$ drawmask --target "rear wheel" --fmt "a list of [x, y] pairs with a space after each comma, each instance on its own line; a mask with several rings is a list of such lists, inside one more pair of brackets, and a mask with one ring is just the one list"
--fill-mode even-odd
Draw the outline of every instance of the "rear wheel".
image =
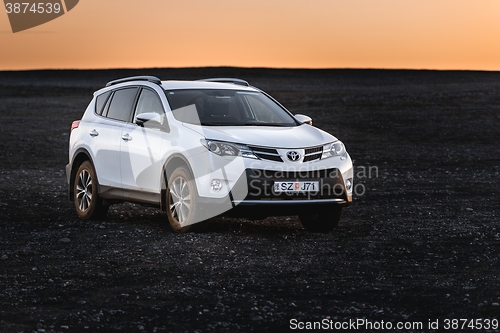
[[77, 170], [75, 179], [74, 180], [74, 202], [76, 211], [79, 217], [84, 220], [104, 218], [108, 212], [109, 206], [103, 204], [102, 200], [98, 194], [98, 189], [96, 173], [92, 165], [89, 161], [84, 161]]
[[179, 232], [199, 231], [202, 226], [198, 218], [198, 198], [194, 180], [187, 168], [182, 166], [174, 170], [169, 178], [167, 192], [166, 190], [167, 215], [170, 225], [174, 231]]
[[333, 208], [320, 211], [321, 212], [311, 213], [299, 214], [299, 218], [303, 227], [307, 230], [312, 232], [323, 233], [328, 233], [338, 226], [341, 217], [342, 207], [333, 207]]

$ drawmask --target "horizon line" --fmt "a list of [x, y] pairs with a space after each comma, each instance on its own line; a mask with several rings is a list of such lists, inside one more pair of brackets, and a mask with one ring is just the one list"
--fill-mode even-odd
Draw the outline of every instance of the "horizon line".
[[402, 68], [366, 67], [271, 67], [257, 66], [253, 67], [237, 66], [224, 65], [220, 66], [189, 66], [185, 67], [183, 66], [175, 67], [177, 66], [167, 67], [118, 67], [75, 68], [36, 68], [14, 69], [0, 69], [0, 72], [17, 72], [40, 71], [96, 71], [129, 70], [154, 70], [177, 69], [214, 69], [219, 68], [250, 69], [277, 70], [309, 70], [313, 71], [318, 70], [365, 70], [398, 71], [427, 71], [456, 72], [460, 71], [465, 72], [500, 72], [500, 69], [450, 69], [428, 68], [408, 68], [400, 67]]

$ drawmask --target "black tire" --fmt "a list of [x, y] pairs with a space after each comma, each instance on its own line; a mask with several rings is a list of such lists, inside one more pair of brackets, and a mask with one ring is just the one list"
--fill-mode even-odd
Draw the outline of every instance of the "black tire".
[[101, 219], [105, 218], [109, 208], [109, 206], [103, 204], [103, 200], [99, 197], [98, 190], [98, 183], [96, 174], [93, 165], [88, 161], [84, 161], [79, 167], [76, 173], [74, 181], [74, 198], [73, 196], [76, 211], [78, 215], [82, 220], [97, 219]]
[[204, 223], [199, 220], [198, 197], [195, 182], [190, 173], [184, 165], [174, 170], [170, 176], [168, 182], [168, 186], [166, 192], [166, 200], [167, 206], [166, 208], [168, 220], [173, 230], [180, 233], [195, 231], [203, 231]]
[[299, 214], [299, 218], [303, 227], [307, 230], [311, 232], [322, 233], [329, 233], [338, 226], [341, 218], [342, 207], [334, 207], [315, 213], [311, 213]]

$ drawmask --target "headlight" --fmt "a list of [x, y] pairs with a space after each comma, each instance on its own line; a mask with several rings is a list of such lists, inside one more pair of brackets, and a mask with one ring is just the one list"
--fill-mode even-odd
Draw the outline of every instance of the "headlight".
[[220, 141], [202, 139], [201, 142], [203, 146], [213, 153], [220, 156], [240, 156], [249, 158], [258, 159], [258, 158], [248, 146], [243, 145], [239, 144]]
[[346, 150], [344, 145], [341, 141], [337, 141], [323, 146], [323, 150], [322, 159], [330, 157], [338, 156], [342, 156], [346, 154]]

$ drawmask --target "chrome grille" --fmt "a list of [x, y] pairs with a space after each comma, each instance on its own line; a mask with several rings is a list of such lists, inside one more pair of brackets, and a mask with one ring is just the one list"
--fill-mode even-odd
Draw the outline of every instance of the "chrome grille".
[[323, 146], [321, 146], [317, 147], [309, 148], [305, 149], [305, 153], [304, 157], [303, 162], [307, 162], [311, 161], [318, 160], [321, 158], [323, 151]]
[[259, 147], [250, 146], [250, 147], [256, 156], [260, 158], [265, 160], [269, 160], [279, 162], [283, 162], [282, 158], [281, 158], [276, 149]]
[[[265, 160], [269, 160], [279, 162], [283, 162], [283, 160], [276, 149], [272, 148], [266, 148], [262, 147], [250, 146], [255, 155], [261, 159]], [[323, 146], [317, 146], [319, 147], [306, 148], [304, 157], [303, 162], [307, 162], [317, 160], [321, 158], [323, 151]]]

